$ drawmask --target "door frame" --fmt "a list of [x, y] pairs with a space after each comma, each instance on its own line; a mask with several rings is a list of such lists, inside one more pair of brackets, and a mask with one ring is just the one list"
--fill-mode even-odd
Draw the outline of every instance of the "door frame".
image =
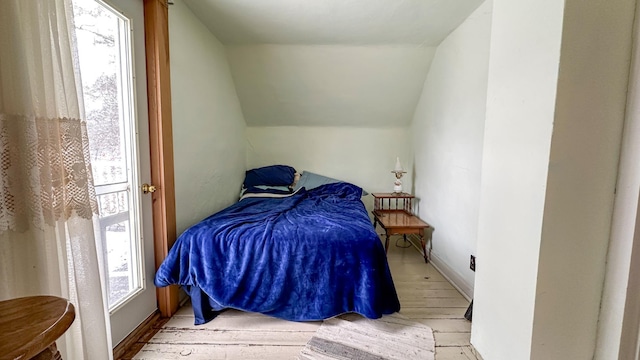
[[[144, 15], [148, 109], [152, 184], [156, 186], [158, 190], [152, 193], [153, 223], [154, 233], [154, 250], [156, 270], [165, 258], [176, 239], [176, 218], [173, 147], [170, 75], [169, 41], [168, 24], [168, 7], [167, 0], [144, 0]], [[178, 287], [174, 285], [156, 289], [159, 310], [162, 317], [171, 317], [178, 310]]]

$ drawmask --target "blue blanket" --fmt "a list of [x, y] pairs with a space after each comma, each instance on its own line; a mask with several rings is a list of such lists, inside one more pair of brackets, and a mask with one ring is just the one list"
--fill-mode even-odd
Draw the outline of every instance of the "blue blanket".
[[362, 188], [346, 183], [336, 183], [321, 186], [309, 191], [302, 189], [286, 198], [247, 198], [209, 217], [185, 231], [178, 239], [156, 273], [155, 285], [161, 287], [173, 284], [182, 285], [191, 297], [197, 324], [205, 323], [215, 317], [220, 310], [230, 308], [262, 313], [287, 320], [306, 321], [326, 319], [346, 312], [355, 312], [369, 318], [377, 318], [398, 311], [400, 307], [382, 244], [374, 230], [361, 201]]

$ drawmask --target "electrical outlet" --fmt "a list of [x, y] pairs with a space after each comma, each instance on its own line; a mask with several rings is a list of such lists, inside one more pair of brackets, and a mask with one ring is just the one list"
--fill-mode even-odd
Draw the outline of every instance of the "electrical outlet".
[[474, 255], [470, 255], [470, 269], [475, 272], [476, 266], [476, 257]]

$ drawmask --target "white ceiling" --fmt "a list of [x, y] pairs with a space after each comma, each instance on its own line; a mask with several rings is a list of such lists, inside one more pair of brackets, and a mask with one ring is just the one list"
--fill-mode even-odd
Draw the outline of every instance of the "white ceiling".
[[484, 0], [183, 0], [186, 4], [220, 42], [225, 45], [231, 71], [247, 125], [252, 126], [336, 126], [387, 127], [406, 126], [410, 124], [437, 45], [456, 28], [481, 4]]
[[361, 44], [420, 44], [428, 46], [437, 45], [473, 11], [484, 1], [482, 0], [229, 0], [185, 0], [186, 4], [223, 44]]

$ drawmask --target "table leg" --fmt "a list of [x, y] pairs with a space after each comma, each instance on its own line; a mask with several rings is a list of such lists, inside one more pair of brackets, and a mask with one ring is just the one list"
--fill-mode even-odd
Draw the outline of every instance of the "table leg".
[[424, 232], [422, 229], [419, 234], [420, 239], [424, 257], [425, 263], [428, 263], [428, 256], [426, 248], [426, 243], [424, 237]]
[[388, 251], [390, 239], [389, 240], [389, 235], [388, 231], [385, 231], [386, 238], [385, 243], [385, 253], [389, 252]]
[[34, 357], [33, 356], [32, 360], [62, 360], [62, 358], [57, 348], [55, 341], [54, 343]]

